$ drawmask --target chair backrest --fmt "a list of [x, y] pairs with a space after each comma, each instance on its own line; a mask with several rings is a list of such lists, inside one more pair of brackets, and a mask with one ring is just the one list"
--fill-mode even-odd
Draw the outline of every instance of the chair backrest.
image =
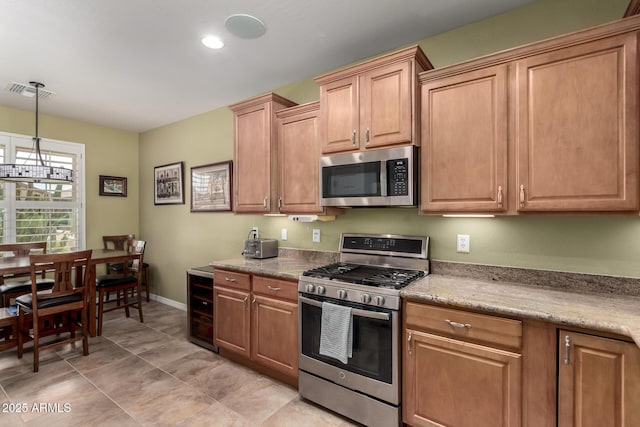
[[127, 252], [132, 253], [138, 254], [140, 255], [138, 259], [134, 259], [129, 267], [128, 266], [129, 270], [139, 275], [140, 277], [140, 266], [142, 265], [143, 261], [144, 252], [146, 247], [146, 241], [132, 239], [128, 241]]
[[[38, 299], [40, 300], [78, 293], [84, 293], [88, 290], [90, 276], [89, 271], [89, 262], [91, 258], [92, 250], [85, 250], [75, 252], [35, 255], [30, 255], [30, 270], [32, 285], [32, 293], [34, 302]], [[54, 283], [51, 293], [37, 293], [36, 277], [38, 273], [47, 270], [53, 275]], [[78, 283], [74, 286], [73, 276], [82, 283]], [[38, 304], [33, 303], [34, 307]]]
[[125, 235], [111, 235], [102, 237], [104, 249], [125, 250], [127, 242], [130, 240], [135, 239], [135, 234], [127, 234]]
[[28, 242], [26, 243], [14, 243], [0, 244], [0, 252], [5, 253], [9, 252], [13, 254], [13, 256], [25, 256], [29, 255], [34, 252], [38, 252], [42, 254], [47, 254], [47, 242]]

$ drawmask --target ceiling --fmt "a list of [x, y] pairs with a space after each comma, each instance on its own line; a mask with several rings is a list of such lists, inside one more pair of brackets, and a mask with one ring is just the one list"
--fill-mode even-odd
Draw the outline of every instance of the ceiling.
[[[40, 102], [40, 112], [129, 131], [141, 132], [177, 121], [269, 91], [290, 83], [312, 77], [342, 66], [505, 11], [528, 3], [532, 0], [177, 0], [2, 0], [0, 18], [0, 105], [34, 111], [35, 99], [6, 91], [5, 87], [13, 82], [28, 84], [32, 80], [43, 82], [54, 95]], [[259, 39], [243, 39], [234, 36], [225, 29], [225, 18], [238, 12], [256, 16], [266, 24], [267, 33]], [[210, 50], [200, 43], [201, 38], [208, 34], [218, 35], [226, 44], [222, 50]]]

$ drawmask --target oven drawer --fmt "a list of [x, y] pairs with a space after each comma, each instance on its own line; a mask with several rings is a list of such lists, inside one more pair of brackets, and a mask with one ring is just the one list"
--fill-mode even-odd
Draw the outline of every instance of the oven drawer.
[[227, 271], [225, 270], [215, 269], [214, 274], [214, 286], [223, 286], [243, 290], [250, 291], [251, 287], [251, 279], [249, 274]]
[[285, 299], [297, 302], [298, 296], [298, 283], [296, 282], [281, 280], [258, 276], [253, 276], [253, 292], [260, 294], [278, 298]]
[[522, 322], [520, 321], [448, 308], [438, 307], [415, 302], [407, 301], [405, 314], [407, 327], [437, 332], [445, 335], [476, 342], [502, 346], [520, 350], [522, 343]]

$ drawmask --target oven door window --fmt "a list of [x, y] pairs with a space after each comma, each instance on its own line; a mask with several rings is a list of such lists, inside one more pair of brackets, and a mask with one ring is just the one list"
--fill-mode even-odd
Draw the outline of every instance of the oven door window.
[[357, 163], [345, 165], [329, 166], [322, 167], [322, 186], [323, 198], [364, 197], [381, 196], [381, 184], [380, 180], [381, 170], [381, 162], [375, 162]]
[[[302, 354], [348, 371], [391, 384], [392, 380], [392, 316], [390, 311], [378, 310], [389, 313], [389, 320], [373, 319], [362, 316], [353, 315], [353, 347], [352, 356], [346, 365], [333, 358], [325, 356], [319, 354], [322, 308], [300, 302], [301, 316], [301, 328]], [[334, 303], [371, 311], [371, 307], [367, 307], [363, 305], [346, 303], [343, 301], [329, 300]]]

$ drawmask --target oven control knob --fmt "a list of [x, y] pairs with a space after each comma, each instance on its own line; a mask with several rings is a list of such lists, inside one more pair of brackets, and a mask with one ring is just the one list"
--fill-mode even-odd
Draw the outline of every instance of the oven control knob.
[[365, 293], [365, 294], [362, 295], [361, 298], [362, 303], [367, 304], [369, 304], [370, 303], [372, 298], [371, 297], [370, 295]]
[[315, 286], [312, 284], [308, 284], [307, 283], [306, 288], [307, 293], [313, 293], [315, 289]]
[[384, 297], [380, 296], [376, 296], [375, 299], [375, 304], [379, 306], [383, 306], [385, 304], [385, 300]]
[[316, 287], [316, 293], [319, 295], [324, 295], [325, 293], [325, 287], [320, 285]]
[[347, 293], [346, 290], [342, 289], [338, 291], [338, 297], [341, 299], [345, 299], [347, 297]]

